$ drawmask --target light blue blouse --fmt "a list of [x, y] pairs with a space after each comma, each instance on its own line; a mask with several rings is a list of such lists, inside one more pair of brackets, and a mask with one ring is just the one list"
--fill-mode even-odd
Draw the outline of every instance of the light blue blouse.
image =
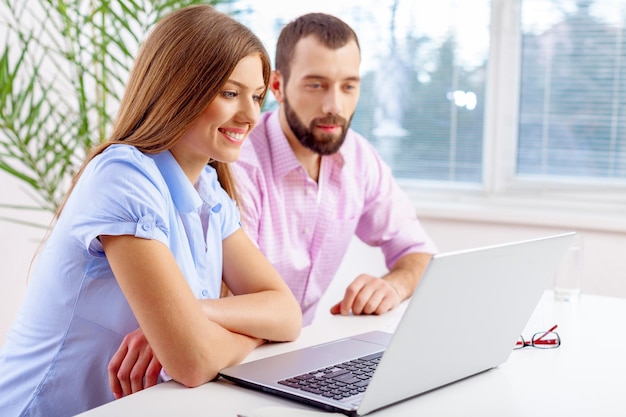
[[106, 367], [125, 335], [137, 328], [138, 324], [113, 274], [97, 237], [101, 235], [134, 235], [140, 238], [159, 240], [169, 247], [197, 299], [218, 298], [222, 274], [222, 241], [240, 227], [239, 210], [219, 184], [215, 170], [207, 166], [194, 188], [169, 151], [154, 155], [145, 155], [132, 146], [115, 145], [108, 148], [89, 164], [79, 180], [40, 255], [32, 274], [24, 301], [0, 355], [0, 416], [70, 416], [113, 400]]

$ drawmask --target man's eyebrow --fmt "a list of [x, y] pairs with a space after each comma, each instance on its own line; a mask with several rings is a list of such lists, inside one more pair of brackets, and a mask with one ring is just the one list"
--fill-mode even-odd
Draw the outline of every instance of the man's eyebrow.
[[[325, 76], [313, 74], [312, 74], [302, 77], [303, 80], [328, 80], [329, 78]], [[349, 77], [344, 78], [340, 81], [353, 81], [358, 82], [362, 81], [360, 76], [351, 76]]]

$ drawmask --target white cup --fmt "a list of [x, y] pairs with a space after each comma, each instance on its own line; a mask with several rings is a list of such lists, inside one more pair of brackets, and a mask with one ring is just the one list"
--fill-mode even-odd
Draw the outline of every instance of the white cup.
[[553, 287], [555, 300], [560, 301], [575, 301], [579, 297], [583, 271], [583, 236], [577, 233], [574, 239], [566, 252], [554, 277], [554, 283]]

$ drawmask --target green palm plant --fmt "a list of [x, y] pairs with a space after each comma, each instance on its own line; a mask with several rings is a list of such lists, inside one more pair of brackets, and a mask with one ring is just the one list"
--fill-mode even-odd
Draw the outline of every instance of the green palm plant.
[[[111, 126], [129, 69], [139, 44], [156, 21], [172, 10], [196, 3], [223, 4], [233, 1], [155, 0], [118, 0], [97, 2], [92, 0], [0, 0], [0, 50], [0, 169], [26, 183], [34, 203], [18, 207], [0, 203], [1, 208], [42, 210], [52, 212], [56, 211], [75, 171], [90, 148], [105, 139]], [[26, 224], [23, 220], [1, 218]]]

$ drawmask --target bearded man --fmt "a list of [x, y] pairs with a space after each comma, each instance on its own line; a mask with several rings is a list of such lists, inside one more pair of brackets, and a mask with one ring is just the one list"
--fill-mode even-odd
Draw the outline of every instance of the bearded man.
[[331, 307], [330, 314], [382, 314], [394, 308], [411, 295], [436, 248], [418, 220], [414, 206], [395, 181], [391, 171], [368, 141], [349, 127], [356, 108], [360, 92], [360, 47], [355, 31], [340, 19], [324, 13], [310, 13], [299, 17], [283, 27], [277, 42], [275, 65], [270, 81], [270, 88], [278, 104], [278, 109], [264, 113], [242, 149], [240, 158], [231, 167], [237, 182], [244, 229], [282, 276], [300, 303], [305, 326], [313, 320], [320, 299], [331, 283], [354, 236], [371, 246], [381, 247], [389, 273], [379, 278], [364, 272], [353, 279], [345, 291], [344, 297]]

